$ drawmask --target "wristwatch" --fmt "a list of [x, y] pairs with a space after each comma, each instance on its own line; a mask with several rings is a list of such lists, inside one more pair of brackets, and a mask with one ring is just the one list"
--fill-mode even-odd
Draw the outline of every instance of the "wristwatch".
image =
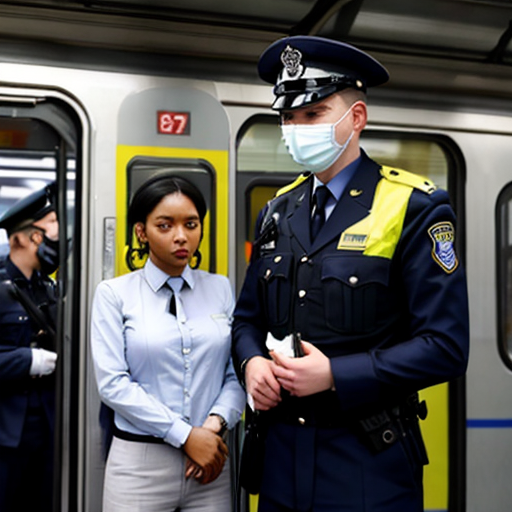
[[221, 425], [221, 427], [218, 433], [219, 437], [223, 437], [227, 430], [228, 425], [227, 422], [224, 417], [217, 413], [211, 413], [210, 416], [214, 416], [218, 417]]

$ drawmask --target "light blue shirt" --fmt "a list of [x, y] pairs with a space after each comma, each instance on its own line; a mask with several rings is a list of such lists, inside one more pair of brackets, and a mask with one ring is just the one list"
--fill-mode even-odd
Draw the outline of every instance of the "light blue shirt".
[[230, 284], [226, 277], [186, 267], [182, 275], [184, 281], [183, 288], [176, 295], [176, 317], [169, 312], [171, 290], [166, 284], [169, 277], [149, 260], [143, 269], [99, 284], [93, 300], [91, 334], [92, 353], [99, 392], [103, 401], [115, 411], [115, 423], [119, 429], [132, 433], [159, 437], [175, 447], [181, 447], [185, 442], [193, 426], [201, 426], [210, 413], [221, 414], [231, 428], [239, 421], [246, 402], [246, 396], [235, 375], [230, 354], [230, 325], [234, 302]]
[[[360, 156], [348, 165], [340, 172], [335, 175], [326, 185], [331, 194], [325, 206], [325, 219], [328, 219], [342, 195], [347, 185], [355, 173], [361, 160], [361, 156]], [[317, 187], [324, 184], [314, 175], [313, 191], [312, 189], [313, 196]]]

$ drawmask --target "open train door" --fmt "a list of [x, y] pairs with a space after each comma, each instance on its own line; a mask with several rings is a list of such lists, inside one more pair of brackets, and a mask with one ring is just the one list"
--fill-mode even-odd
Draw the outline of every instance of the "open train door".
[[[80, 272], [82, 257], [82, 205], [80, 199], [85, 161], [88, 124], [85, 114], [73, 99], [60, 92], [18, 88], [14, 89], [0, 88], [0, 213], [4, 212], [17, 201], [52, 182], [57, 182], [57, 213], [59, 220], [60, 248], [60, 263], [57, 272], [52, 276], [56, 282], [58, 298], [56, 351], [58, 355], [56, 374], [56, 391], [54, 470], [54, 511], [76, 510], [79, 482], [79, 450], [82, 432], [78, 425], [81, 404], [80, 385], [83, 375], [85, 346], [84, 323], [80, 306], [83, 300], [83, 278]], [[0, 229], [0, 252], [2, 259], [9, 252], [7, 235]], [[27, 481], [27, 493], [31, 484]], [[14, 385], [6, 381], [3, 385]]]

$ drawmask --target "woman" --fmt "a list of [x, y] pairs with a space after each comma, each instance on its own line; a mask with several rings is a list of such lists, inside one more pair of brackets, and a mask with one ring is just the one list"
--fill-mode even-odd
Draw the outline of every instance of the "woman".
[[223, 437], [226, 428], [232, 428], [240, 418], [245, 402], [245, 395], [236, 378], [230, 358], [230, 319], [234, 303], [230, 285], [227, 278], [191, 268], [189, 261], [201, 259], [198, 249], [202, 236], [202, 225], [206, 212], [206, 204], [200, 192], [189, 182], [176, 176], [160, 175], [149, 180], [137, 190], [129, 207], [128, 222], [149, 257], [143, 269], [99, 284], [93, 301], [92, 322], [92, 351], [100, 398], [115, 411], [114, 437], [107, 461], [102, 512], [142, 512], [188, 510], [211, 512], [231, 510], [229, 466], [225, 464], [228, 453]]

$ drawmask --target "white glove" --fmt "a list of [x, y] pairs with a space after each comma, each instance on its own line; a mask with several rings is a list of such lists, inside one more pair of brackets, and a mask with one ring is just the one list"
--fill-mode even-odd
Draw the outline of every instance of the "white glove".
[[57, 353], [43, 349], [37, 348], [32, 349], [32, 361], [29, 373], [32, 376], [42, 376], [49, 375], [55, 371], [57, 358]]

